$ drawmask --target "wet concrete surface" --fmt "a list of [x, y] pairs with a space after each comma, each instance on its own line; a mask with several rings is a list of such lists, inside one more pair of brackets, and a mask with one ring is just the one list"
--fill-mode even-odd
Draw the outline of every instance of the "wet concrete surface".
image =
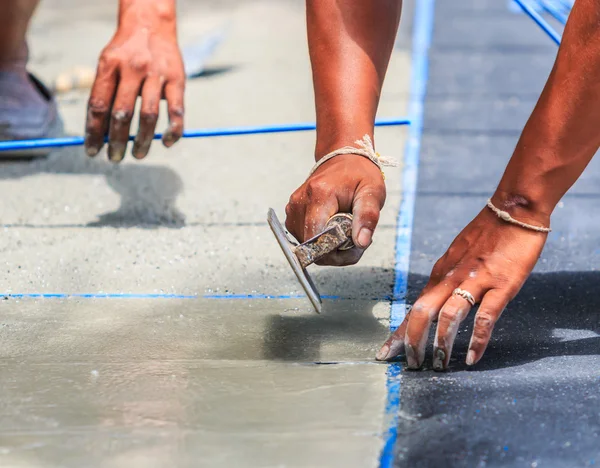
[[[553, 229], [539, 264], [517, 298], [508, 307], [494, 331], [494, 335], [482, 361], [471, 370], [464, 364], [472, 324], [468, 318], [458, 337], [448, 373], [434, 373], [430, 369], [402, 374], [401, 407], [396, 466], [509, 467], [570, 467], [591, 466], [600, 463], [600, 315], [597, 294], [600, 274], [597, 270], [600, 239], [597, 218], [600, 176], [600, 161], [596, 159], [558, 207], [552, 219]], [[425, 106], [425, 121], [411, 260], [410, 293], [413, 299], [425, 283], [434, 261], [442, 254], [459, 231], [477, 214], [495, 187], [553, 63], [556, 49], [547, 37], [526, 17], [509, 13], [504, 2], [462, 0], [453, 2], [437, 2], [433, 45], [430, 52], [430, 78]]]
[[[0, 302], [0, 467], [230, 466], [241, 467], [290, 466], [377, 466], [385, 429], [386, 365], [374, 363], [375, 352], [387, 334], [390, 295], [394, 278], [395, 219], [400, 205], [400, 169], [386, 169], [388, 199], [375, 240], [359, 266], [344, 269], [312, 268], [314, 280], [323, 294], [341, 299], [325, 300], [323, 315], [317, 317], [306, 299], [228, 299], [221, 296], [298, 295], [301, 291], [265, 221], [269, 206], [282, 215], [287, 199], [313, 166], [314, 134], [310, 133], [188, 140], [167, 152], [156, 142], [148, 158], [140, 163], [129, 157], [118, 167], [107, 162], [105, 152], [90, 161], [79, 147], [53, 152], [47, 160], [0, 165], [0, 188], [2, 192], [0, 292], [13, 295]], [[303, 1], [179, 2], [181, 44], [226, 25], [229, 34], [208, 65], [215, 72], [188, 82], [186, 96], [186, 128], [302, 122], [314, 119], [311, 77], [306, 45]], [[98, 54], [113, 33], [116, 2], [49, 0], [42, 3], [31, 29], [31, 69], [46, 81], [74, 65], [94, 66]], [[380, 108], [380, 117], [404, 116], [410, 64], [405, 44], [395, 50]], [[60, 108], [68, 134], [82, 135], [87, 93], [78, 92], [60, 97]], [[384, 128], [375, 133], [379, 152], [402, 159], [404, 129]], [[114, 298], [121, 294], [193, 296], [189, 299]], [[56, 294], [70, 296], [51, 299], [20, 299], [20, 294]], [[89, 293], [114, 295], [101, 299], [72, 297]]]
[[373, 362], [374, 345], [386, 337], [386, 327], [372, 316], [373, 302], [327, 303], [322, 318], [309, 311], [299, 312], [303, 301], [175, 300], [69, 300], [4, 302], [0, 332], [3, 348], [0, 365], [2, 405], [0, 416], [0, 454], [3, 466], [242, 466], [316, 466], [323, 462], [330, 466], [369, 466], [377, 458], [381, 428], [380, 416], [385, 400], [385, 365]]

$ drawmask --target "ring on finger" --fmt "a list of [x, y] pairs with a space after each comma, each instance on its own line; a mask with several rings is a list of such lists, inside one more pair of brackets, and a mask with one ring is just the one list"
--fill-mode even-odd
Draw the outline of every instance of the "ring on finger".
[[476, 301], [475, 300], [474, 296], [469, 292], [465, 290], [458, 288], [457, 288], [453, 291], [453, 295], [456, 295], [461, 297], [471, 304], [471, 306], [475, 306]]

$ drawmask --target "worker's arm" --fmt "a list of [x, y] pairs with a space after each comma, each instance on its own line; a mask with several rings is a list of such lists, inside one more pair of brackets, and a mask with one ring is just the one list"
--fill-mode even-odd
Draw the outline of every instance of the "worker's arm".
[[[313, 73], [317, 118], [317, 140], [315, 156], [316, 161], [333, 150], [353, 144], [365, 135], [373, 136], [375, 115], [389, 59], [394, 45], [402, 4], [401, 0], [378, 0], [374, 2], [351, 0], [306, 0], [309, 49]], [[381, 172], [375, 164], [364, 157], [353, 155], [342, 155], [334, 158], [324, 164], [292, 195], [286, 210], [288, 230], [301, 241], [309, 238], [323, 229], [329, 217], [338, 212], [350, 212], [354, 213], [353, 234], [355, 244], [360, 247], [341, 253], [333, 254], [320, 263], [341, 265], [355, 263], [369, 245], [379, 218], [379, 213], [385, 201], [385, 187]]]
[[96, 79], [92, 89], [88, 105], [85, 139], [86, 152], [91, 156], [96, 155], [103, 145], [105, 135], [109, 134], [108, 157], [116, 163], [124, 158], [137, 96], [141, 95], [142, 100], [139, 118], [139, 130], [133, 146], [133, 155], [137, 158], [143, 158], [148, 152], [153, 137], [158, 116], [160, 99], [164, 97], [168, 103], [169, 126], [163, 138], [164, 145], [170, 147], [182, 136], [183, 127], [185, 72], [177, 40], [176, 21], [176, 0], [119, 0], [118, 26], [114, 36], [102, 52], [99, 60]]
[[[577, 0], [570, 15], [556, 61], [545, 87], [524, 130], [492, 200], [495, 206], [509, 213], [515, 219], [535, 226], [549, 226], [551, 214], [558, 202], [581, 174], [600, 146], [600, 3], [596, 0]], [[405, 347], [409, 367], [416, 368], [422, 364], [428, 331], [433, 321], [438, 320], [434, 349], [434, 368], [441, 369], [447, 366], [460, 322], [465, 319], [470, 307], [465, 299], [451, 294], [456, 287], [469, 291], [480, 305], [475, 318], [474, 329], [467, 356], [467, 364], [472, 365], [480, 360], [486, 348], [495, 324], [503, 310], [519, 291], [538, 259], [546, 240], [546, 234], [522, 228], [501, 220], [488, 208], [484, 209], [458, 236], [443, 257], [436, 263], [428, 284], [405, 321], [386, 343], [377, 356], [381, 359], [392, 359]]]

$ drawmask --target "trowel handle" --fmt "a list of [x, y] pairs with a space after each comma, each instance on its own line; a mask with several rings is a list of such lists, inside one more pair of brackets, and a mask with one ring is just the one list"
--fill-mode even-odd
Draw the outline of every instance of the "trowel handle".
[[338, 247], [337, 246], [337, 250], [348, 250], [354, 247], [354, 244], [352, 240], [352, 222], [353, 218], [352, 214], [344, 213], [338, 213], [330, 218], [327, 223], [327, 228], [335, 226], [339, 226], [347, 237], [347, 241]]
[[339, 213], [330, 218], [324, 231], [300, 245], [294, 248], [294, 252], [303, 269], [321, 258], [336, 250], [348, 250], [355, 246], [352, 241], [352, 215], [344, 213]]

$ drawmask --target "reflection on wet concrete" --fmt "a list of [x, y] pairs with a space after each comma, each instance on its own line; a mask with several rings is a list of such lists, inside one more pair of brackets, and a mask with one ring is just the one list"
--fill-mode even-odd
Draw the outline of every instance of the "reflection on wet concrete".
[[[327, 466], [366, 466], [376, 460], [382, 421], [378, 416], [385, 401], [385, 366], [373, 362], [374, 347], [385, 337], [386, 329], [372, 315], [373, 303], [342, 301], [329, 303], [323, 316], [317, 316], [299, 300], [216, 301], [212, 300], [9, 300], [2, 301], [0, 383], [3, 409], [0, 413], [0, 466], [260, 466], [272, 466], [286, 459], [286, 466], [318, 466], [321, 460], [328, 460]], [[314, 366], [312, 361], [349, 362], [345, 365]]]

